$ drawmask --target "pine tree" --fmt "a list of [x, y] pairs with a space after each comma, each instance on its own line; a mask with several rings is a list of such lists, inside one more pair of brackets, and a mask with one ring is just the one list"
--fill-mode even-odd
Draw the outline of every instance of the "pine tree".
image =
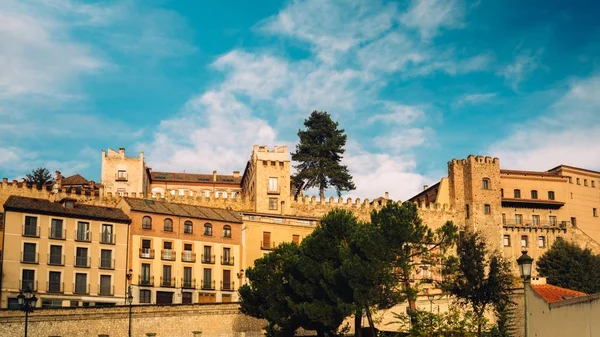
[[327, 112], [321, 112], [313, 111], [309, 118], [305, 120], [304, 125], [307, 129], [298, 131], [299, 142], [296, 147], [296, 152], [292, 154], [292, 159], [300, 164], [294, 166], [298, 171], [296, 179], [303, 182], [302, 190], [313, 187], [318, 187], [321, 199], [325, 198], [325, 190], [330, 187], [334, 187], [339, 197], [342, 191], [354, 190], [355, 186], [346, 166], [341, 165], [342, 156], [345, 151], [344, 147], [346, 143], [347, 137], [344, 129], [338, 129], [338, 123], [333, 121]]
[[27, 174], [27, 179], [26, 179], [29, 184], [35, 185], [38, 189], [42, 189], [44, 185], [52, 180], [52, 177], [50, 173], [46, 168], [41, 167], [36, 169], [32, 170], [31, 174]]

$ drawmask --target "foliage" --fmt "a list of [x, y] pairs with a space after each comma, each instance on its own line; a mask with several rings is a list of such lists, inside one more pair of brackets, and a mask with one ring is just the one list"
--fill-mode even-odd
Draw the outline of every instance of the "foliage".
[[596, 255], [588, 248], [583, 249], [576, 244], [568, 242], [562, 238], [558, 238], [548, 251], [543, 254], [536, 263], [538, 273], [542, 276], [546, 277], [549, 284], [580, 291], [590, 294], [600, 292], [600, 255]]
[[[413, 276], [421, 267], [433, 269], [442, 264], [444, 255], [449, 248], [453, 246], [458, 238], [458, 229], [449, 221], [434, 231], [423, 223], [418, 215], [417, 206], [410, 202], [406, 202], [401, 205], [390, 201], [380, 210], [374, 210], [371, 215], [371, 223], [380, 233], [384, 239], [384, 249], [388, 254], [387, 258], [393, 268], [394, 278], [398, 281], [396, 291], [402, 295], [397, 297], [397, 302], [406, 300], [409, 304], [409, 314], [416, 314], [416, 302], [419, 286], [424, 283], [430, 283], [434, 280], [414, 280]], [[417, 323], [418, 316], [413, 315], [413, 325]]]
[[338, 129], [338, 123], [331, 120], [330, 115], [326, 112], [321, 112], [313, 111], [309, 118], [304, 121], [305, 130], [298, 130], [299, 142], [296, 147], [296, 152], [292, 154], [292, 160], [300, 163], [294, 167], [299, 171], [293, 180], [302, 182], [299, 190], [304, 190], [308, 188], [315, 187], [319, 188], [321, 198], [324, 199], [324, 191], [330, 187], [334, 187], [340, 197], [342, 191], [347, 191], [354, 190], [355, 186], [346, 166], [340, 164], [343, 155], [347, 137], [344, 129]]
[[43, 188], [44, 185], [48, 182], [52, 181], [52, 177], [50, 173], [46, 168], [40, 167], [41, 168], [33, 169], [31, 173], [26, 175], [27, 184], [28, 183], [34, 185], [39, 189]]
[[[478, 323], [478, 336], [482, 336], [485, 323], [484, 316], [486, 309], [493, 307], [497, 315], [506, 318], [504, 314], [511, 304], [510, 297], [510, 290], [512, 283], [512, 276], [510, 270], [510, 266], [499, 254], [495, 252], [488, 256], [485, 240], [477, 233], [467, 233], [461, 241], [458, 247], [458, 260], [447, 260], [452, 262], [447, 263], [444, 270], [445, 281], [442, 287], [457, 297], [460, 304], [470, 307], [475, 316]], [[499, 329], [506, 330], [506, 321], [503, 320]]]
[[413, 337], [449, 337], [454, 336], [458, 337], [469, 336], [475, 336], [478, 324], [476, 316], [470, 311], [463, 311], [452, 305], [447, 312], [439, 314], [427, 311], [417, 311], [414, 315], [419, 323], [417, 326], [411, 324], [411, 315], [392, 313], [397, 320], [390, 324], [400, 324], [401, 330], [408, 331], [408, 336]]

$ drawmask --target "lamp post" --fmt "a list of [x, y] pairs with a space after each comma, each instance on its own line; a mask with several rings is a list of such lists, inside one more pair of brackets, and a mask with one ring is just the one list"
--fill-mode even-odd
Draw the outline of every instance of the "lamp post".
[[523, 280], [524, 286], [524, 298], [525, 320], [525, 337], [529, 337], [528, 307], [527, 292], [530, 283], [533, 258], [527, 255], [527, 250], [523, 250], [521, 256], [517, 260], [518, 265], [519, 267], [520, 275]]
[[38, 299], [35, 295], [29, 288], [25, 290], [20, 292], [17, 296], [18, 303], [21, 310], [25, 312], [25, 327], [24, 336], [27, 337], [28, 335], [28, 317], [29, 313], [34, 311]]
[[128, 284], [127, 298], [127, 302], [129, 305], [128, 333], [128, 337], [132, 337], [132, 305], [133, 301], [132, 288], [131, 281], [133, 273], [133, 269], [129, 269], [127, 276]]

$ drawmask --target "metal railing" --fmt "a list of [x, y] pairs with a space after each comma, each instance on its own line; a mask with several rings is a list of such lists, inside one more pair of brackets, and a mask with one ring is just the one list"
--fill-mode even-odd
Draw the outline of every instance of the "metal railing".
[[202, 264], [203, 263], [210, 264], [214, 264], [215, 262], [215, 255], [206, 255], [202, 254], [201, 257]]
[[204, 290], [215, 290], [215, 281], [206, 280], [202, 280], [201, 283], [201, 289]]
[[142, 258], [150, 259], [154, 259], [154, 249], [146, 248], [140, 248], [139, 251], [139, 257]]
[[98, 295], [103, 296], [114, 296], [114, 285], [102, 286], [102, 284], [99, 284], [98, 287]]
[[224, 265], [234, 265], [234, 257], [232, 256], [221, 256], [221, 264]]
[[21, 262], [24, 263], [28, 263], [35, 264], [39, 263], [39, 253], [35, 252], [21, 252]]
[[175, 287], [175, 278], [163, 278], [161, 275], [160, 282], [160, 286], [163, 287]]
[[116, 235], [112, 233], [106, 232], [101, 232], [100, 235], [100, 243], [105, 244], [115, 244], [116, 239]]
[[75, 241], [87, 242], [91, 242], [91, 232], [88, 230], [75, 230]]
[[181, 283], [181, 287], [187, 289], [195, 289], [196, 287], [196, 279], [190, 279], [182, 278]]
[[91, 257], [83, 256], [75, 256], [74, 259], [75, 263], [75, 267], [85, 267], [89, 268], [91, 265]]
[[261, 249], [264, 250], [273, 250], [275, 246], [275, 242], [271, 241], [261, 241]]
[[49, 293], [63, 293], [64, 291], [64, 283], [62, 282], [47, 282], [46, 292]]
[[24, 236], [31, 237], [39, 237], [40, 235], [40, 227], [36, 225], [25, 225], [27, 224], [23, 225], [23, 231], [22, 235]]
[[183, 251], [181, 254], [181, 258], [183, 262], [196, 262], [196, 253], [194, 253], [191, 251]]
[[176, 259], [176, 253], [174, 250], [168, 249], [164, 249], [166, 250], [161, 250], [161, 258], [162, 260], [175, 261]]
[[19, 290], [22, 291], [26, 290], [37, 291], [38, 289], [38, 281], [36, 280], [25, 280], [19, 279]]
[[547, 221], [533, 221], [528, 219], [527, 221], [515, 222], [516, 221], [508, 222], [503, 222], [501, 225], [511, 227], [540, 227], [561, 228], [565, 228], [570, 225], [570, 221], [559, 221], [555, 222]]
[[49, 236], [47, 236], [51, 239], [58, 239], [62, 240], [66, 239], [66, 229], [63, 229], [59, 230], [56, 228], [49, 227]]
[[154, 286], [154, 276], [144, 277], [141, 276], [143, 275], [138, 275], [138, 285], [143, 286]]
[[88, 284], [77, 283], [73, 283], [73, 293], [76, 294], [84, 294], [86, 295], [90, 293], [90, 285]]
[[102, 269], [115, 269], [115, 259], [109, 258], [99, 258], [99, 268]]
[[64, 254], [48, 254], [47, 257], [47, 264], [49, 265], [53, 265], [60, 266], [64, 265]]
[[221, 288], [219, 288], [223, 291], [234, 291], [234, 282], [225, 282], [221, 281]]

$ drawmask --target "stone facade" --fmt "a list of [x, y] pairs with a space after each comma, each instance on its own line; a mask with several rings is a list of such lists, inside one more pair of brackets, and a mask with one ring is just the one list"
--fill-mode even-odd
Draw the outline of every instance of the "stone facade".
[[107, 152], [102, 151], [101, 166], [101, 181], [106, 192], [110, 192], [114, 194], [135, 193], [148, 193], [148, 183], [149, 185], [144, 156], [144, 152], [140, 152], [139, 157], [127, 157], [125, 153], [125, 148], [120, 148], [119, 153], [109, 148]]

